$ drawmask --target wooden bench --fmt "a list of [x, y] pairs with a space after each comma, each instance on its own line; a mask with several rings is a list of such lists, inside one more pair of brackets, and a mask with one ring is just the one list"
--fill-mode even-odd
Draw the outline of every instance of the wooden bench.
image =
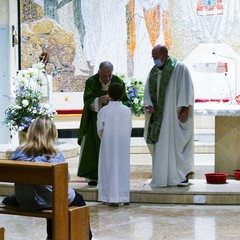
[[53, 185], [53, 197], [52, 210], [46, 210], [31, 212], [22, 211], [17, 208], [6, 207], [0, 206], [0, 214], [9, 214], [25, 216], [45, 218], [53, 218], [53, 240], [89, 240], [89, 206], [77, 207], [68, 207], [68, 164], [66, 163], [53, 164], [49, 163], [41, 163], [22, 161], [4, 160], [0, 160], [0, 182], [8, 182], [26, 184], [30, 184]]
[[2, 227], [0, 227], [0, 240], [4, 240], [4, 228]]

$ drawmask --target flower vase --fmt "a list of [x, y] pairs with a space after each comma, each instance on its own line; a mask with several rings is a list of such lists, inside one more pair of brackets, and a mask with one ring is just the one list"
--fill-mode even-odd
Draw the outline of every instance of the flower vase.
[[18, 133], [19, 145], [22, 145], [26, 140], [27, 130], [22, 130], [24, 131], [19, 131]]

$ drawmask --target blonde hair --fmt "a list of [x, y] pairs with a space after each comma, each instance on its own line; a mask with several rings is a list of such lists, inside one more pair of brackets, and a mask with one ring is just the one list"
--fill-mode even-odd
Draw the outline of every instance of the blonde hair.
[[50, 157], [56, 154], [58, 152], [57, 151], [55, 147], [55, 142], [57, 138], [57, 130], [55, 125], [53, 121], [47, 116], [38, 116], [33, 122], [30, 126], [28, 130], [26, 141], [21, 147], [20, 147], [23, 153], [30, 157], [31, 156], [45, 156]]

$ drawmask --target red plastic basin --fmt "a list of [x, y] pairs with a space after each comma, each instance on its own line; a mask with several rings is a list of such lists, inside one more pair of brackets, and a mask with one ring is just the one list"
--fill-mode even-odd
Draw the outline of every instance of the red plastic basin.
[[206, 173], [205, 175], [207, 183], [210, 184], [225, 184], [228, 176], [228, 174], [224, 173]]
[[234, 170], [234, 174], [235, 180], [240, 180], [240, 170]]

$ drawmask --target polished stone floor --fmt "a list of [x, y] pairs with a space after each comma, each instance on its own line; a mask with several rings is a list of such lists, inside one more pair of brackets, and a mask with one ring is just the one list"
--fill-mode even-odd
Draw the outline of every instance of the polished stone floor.
[[[161, 240], [163, 239], [170, 240], [235, 240], [240, 239], [240, 230], [239, 226], [240, 212], [240, 205], [222, 205], [186, 204], [132, 203], [128, 206], [116, 207], [110, 207], [94, 201], [88, 201], [87, 203], [90, 207], [90, 222], [92, 230], [94, 234], [94, 239], [103, 240]], [[46, 240], [45, 227], [45, 219], [6, 215], [0, 215], [0, 226], [5, 226], [5, 240]], [[151, 159], [150, 154], [144, 151], [140, 153], [131, 152], [131, 185], [136, 188], [144, 183], [148, 182], [151, 176]], [[191, 176], [192, 188], [196, 190], [208, 187], [205, 181], [204, 173], [214, 171], [214, 154], [209, 153], [199, 154], [195, 154], [195, 174]], [[78, 161], [78, 156], [67, 160], [71, 177], [71, 184], [79, 184], [86, 185], [83, 179], [77, 177], [76, 172]], [[225, 184], [226, 192], [230, 191], [228, 187], [232, 187], [236, 192], [240, 187], [240, 182], [236, 182], [229, 180], [229, 184]], [[210, 186], [213, 192], [220, 186]], [[163, 191], [168, 191], [168, 189], [164, 189]]]
[[[197, 204], [193, 205], [183, 204], [158, 204], [132, 203], [128, 206], [116, 207], [105, 206], [100, 203], [91, 201], [86, 203], [90, 206], [90, 220], [91, 226], [95, 239], [102, 240], [160, 240], [164, 239], [169, 240], [222, 240], [239, 239], [240, 233], [239, 223], [240, 213], [240, 206], [234, 205], [227, 206], [225, 205], [203, 205]], [[45, 229], [45, 219], [6, 215], [0, 215], [0, 226], [5, 226], [5, 240], [43, 240], [46, 238]], [[151, 157], [147, 154], [131, 154], [131, 182], [137, 185], [143, 181], [147, 181], [150, 176], [151, 168]], [[204, 172], [209, 171], [213, 171], [214, 165], [214, 154], [195, 154], [195, 176], [191, 176], [199, 180], [204, 179]], [[72, 158], [68, 160], [69, 164], [69, 168], [73, 181], [77, 179], [76, 174], [76, 167], [78, 158]], [[196, 182], [195, 187], [202, 187]]]
[[[132, 204], [122, 207], [109, 207], [93, 202], [89, 202], [90, 207], [91, 227], [94, 234], [94, 238], [100, 240], [188, 240], [238, 240], [240, 235], [239, 221], [240, 215], [240, 206], [222, 206], [217, 205], [213, 206], [199, 205], [182, 205], [138, 204]], [[0, 215], [0, 225], [5, 227], [5, 240], [45, 240], [45, 219], [32, 218], [27, 217]]]

